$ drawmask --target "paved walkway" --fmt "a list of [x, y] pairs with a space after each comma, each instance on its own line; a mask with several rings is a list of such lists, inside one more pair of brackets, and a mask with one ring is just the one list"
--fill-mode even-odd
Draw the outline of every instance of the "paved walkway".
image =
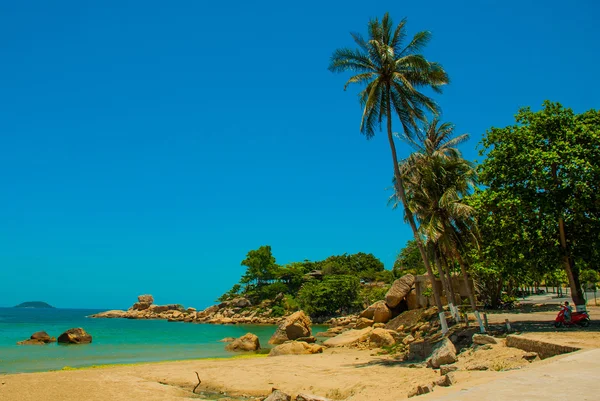
[[541, 363], [537, 366], [533, 365], [523, 370], [511, 372], [499, 379], [446, 395], [436, 395], [435, 391], [425, 396], [420, 396], [418, 400], [427, 400], [494, 401], [561, 400], [579, 401], [584, 400], [600, 400], [600, 381], [598, 375], [600, 371], [600, 349], [581, 351], [549, 363]]

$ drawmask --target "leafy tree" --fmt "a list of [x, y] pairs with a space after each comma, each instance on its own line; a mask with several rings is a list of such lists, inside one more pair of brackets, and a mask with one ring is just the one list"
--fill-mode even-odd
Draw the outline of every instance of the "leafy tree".
[[[392, 127], [393, 112], [399, 120], [405, 134], [409, 135], [418, 126], [418, 121], [423, 120], [427, 111], [437, 113], [439, 108], [434, 101], [419, 90], [429, 88], [436, 92], [441, 92], [441, 87], [449, 82], [448, 76], [440, 64], [427, 61], [420, 52], [427, 44], [431, 37], [430, 32], [425, 31], [417, 33], [408, 44], [404, 45], [406, 20], [404, 19], [395, 27], [387, 12], [382, 19], [371, 19], [368, 24], [368, 41], [359, 34], [351, 34], [358, 49], [343, 48], [336, 50], [332, 55], [329, 69], [333, 72], [348, 72], [357, 73], [347, 81], [346, 86], [355, 83], [366, 85], [359, 95], [363, 111], [360, 130], [368, 138], [372, 138], [384, 119], [387, 126], [387, 134], [391, 152], [396, 189], [405, 207], [406, 215], [430, 278], [433, 284], [434, 277], [428, 262], [422, 242], [410, 209], [406, 207], [405, 190], [399, 168]], [[437, 290], [434, 295], [438, 309], [442, 308]]]
[[360, 283], [358, 277], [344, 275], [326, 276], [322, 281], [311, 281], [304, 284], [298, 294], [297, 298], [302, 309], [309, 314], [316, 317], [329, 316], [339, 313], [350, 312], [360, 306], [359, 289], [360, 291]]
[[393, 270], [394, 276], [398, 278], [406, 274], [420, 275], [425, 273], [426, 270], [418, 248], [416, 242], [413, 240], [409, 240], [398, 255], [394, 263]]
[[265, 281], [273, 280], [278, 270], [275, 259], [271, 251], [271, 246], [260, 246], [258, 249], [249, 251], [245, 259], [241, 263], [242, 266], [246, 266], [247, 268], [246, 272], [242, 278], [241, 282], [244, 284], [255, 282], [258, 286], [262, 285]]
[[[514, 242], [509, 253], [512, 257], [536, 255], [530, 249], [530, 245], [535, 245], [538, 252], [542, 243], [550, 246], [547, 250], [540, 252], [539, 269], [548, 259], [561, 262], [566, 273], [574, 302], [580, 308], [584, 307], [585, 302], [579, 277], [580, 266], [575, 263], [580, 260], [584, 267], [597, 263], [600, 235], [600, 199], [598, 195], [600, 188], [600, 113], [594, 109], [578, 115], [558, 103], [546, 101], [540, 111], [534, 112], [529, 108], [522, 108], [516, 116], [516, 124], [503, 128], [490, 128], [483, 140], [483, 148], [481, 152], [486, 158], [480, 168], [480, 180], [486, 187], [483, 195], [486, 212], [499, 220], [496, 229], [504, 229], [501, 225], [515, 211], [519, 219]], [[532, 260], [523, 265], [531, 268]]]

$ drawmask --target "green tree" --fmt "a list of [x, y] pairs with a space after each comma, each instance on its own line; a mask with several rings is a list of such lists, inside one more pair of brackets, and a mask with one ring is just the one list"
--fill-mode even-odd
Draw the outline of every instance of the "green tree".
[[302, 309], [310, 315], [315, 317], [330, 316], [340, 313], [347, 313], [353, 311], [361, 306], [359, 294], [360, 290], [360, 283], [357, 277], [345, 275], [338, 275], [334, 276], [327, 276], [321, 281], [311, 281], [304, 284], [298, 294], [298, 300]]
[[[405, 134], [409, 135], [417, 126], [419, 121], [424, 119], [426, 111], [438, 113], [438, 105], [420, 90], [429, 88], [436, 92], [441, 92], [441, 87], [449, 82], [448, 76], [440, 64], [429, 61], [420, 53], [432, 37], [429, 31], [418, 32], [407, 45], [403, 43], [406, 36], [406, 20], [402, 20], [395, 28], [387, 12], [382, 19], [371, 19], [368, 24], [368, 41], [358, 34], [352, 34], [358, 49], [343, 48], [336, 50], [332, 55], [329, 69], [333, 72], [344, 72], [349, 71], [356, 74], [347, 81], [346, 86], [355, 83], [366, 85], [359, 95], [363, 111], [360, 130], [368, 138], [373, 137], [377, 128], [381, 126], [381, 122], [385, 119], [387, 127], [388, 140], [391, 152], [396, 189], [406, 207], [405, 190], [399, 168], [392, 127], [393, 111], [397, 116]], [[406, 215], [432, 283], [434, 279], [416, 224], [409, 209], [405, 207]], [[434, 295], [438, 309], [443, 310], [437, 290]]]
[[404, 248], [399, 253], [394, 263], [393, 270], [395, 278], [398, 278], [406, 274], [420, 275], [425, 273], [426, 270], [417, 245], [414, 240], [408, 240]]
[[480, 168], [480, 178], [485, 187], [486, 206], [492, 198], [496, 204], [496, 211], [487, 212], [507, 216], [514, 210], [519, 212], [521, 228], [515, 232], [522, 237], [514, 241], [519, 247], [513, 250], [513, 254], [529, 255], [527, 243], [530, 238], [534, 238], [533, 244], [551, 244], [551, 248], [541, 253], [545, 263], [550, 255], [556, 260], [560, 260], [567, 276], [573, 299], [579, 309], [586, 307], [578, 272], [581, 268], [575, 261], [582, 261], [584, 267], [597, 261], [597, 252], [600, 239], [600, 200], [598, 196], [600, 179], [600, 113], [594, 109], [578, 115], [558, 103], [546, 101], [541, 111], [534, 112], [529, 108], [522, 108], [516, 116], [516, 124], [503, 128], [490, 128], [483, 140], [483, 148], [481, 152], [486, 158]]
[[260, 246], [258, 249], [249, 251], [245, 259], [241, 263], [242, 266], [246, 266], [247, 268], [246, 272], [242, 278], [241, 283], [244, 284], [255, 283], [259, 286], [264, 284], [265, 281], [273, 280], [277, 274], [278, 268], [275, 257], [272, 255], [271, 246]]

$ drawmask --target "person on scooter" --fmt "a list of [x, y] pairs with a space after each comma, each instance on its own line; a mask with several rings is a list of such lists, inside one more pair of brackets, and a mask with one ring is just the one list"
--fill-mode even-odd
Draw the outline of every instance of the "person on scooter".
[[571, 321], [572, 307], [570, 306], [568, 301], [565, 301], [564, 305], [562, 307], [564, 310], [564, 315], [565, 323], [569, 323]]

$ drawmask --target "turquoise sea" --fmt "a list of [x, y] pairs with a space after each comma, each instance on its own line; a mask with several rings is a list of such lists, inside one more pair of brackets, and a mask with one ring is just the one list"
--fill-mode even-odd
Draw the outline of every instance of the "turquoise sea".
[[[67, 309], [36, 309], [0, 308], [0, 373], [30, 372], [61, 369], [66, 366], [77, 367], [106, 364], [192, 359], [217, 357], [221, 358], [230, 357], [236, 354], [224, 350], [225, 344], [217, 341], [225, 337], [239, 337], [249, 331], [259, 336], [262, 347], [268, 346], [267, 341], [274, 332], [276, 326], [242, 325], [220, 325], [196, 324], [158, 320], [98, 319], [85, 317], [101, 310]], [[66, 330], [75, 327], [82, 327], [93, 336], [93, 343], [84, 345], [57, 345], [59, 344], [17, 346], [16, 342], [29, 338], [36, 331], [46, 331], [49, 335], [57, 337]]]

